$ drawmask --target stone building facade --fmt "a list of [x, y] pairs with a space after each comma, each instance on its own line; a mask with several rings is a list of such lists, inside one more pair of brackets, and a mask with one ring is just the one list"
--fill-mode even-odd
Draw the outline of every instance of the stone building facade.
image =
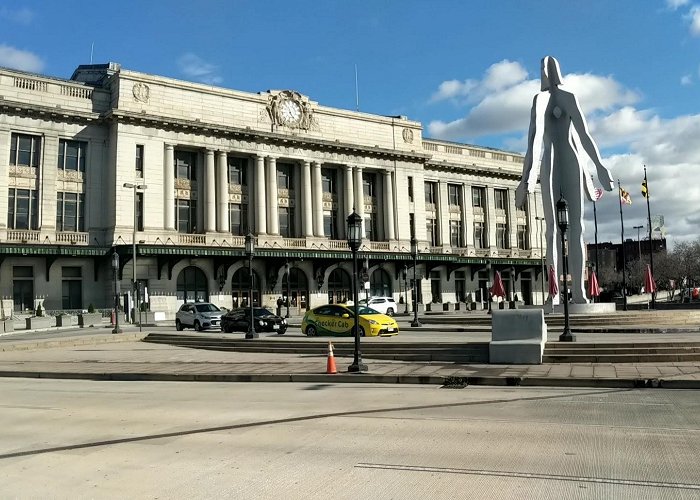
[[255, 235], [254, 302], [272, 306], [280, 296], [289, 297], [293, 314], [330, 301], [344, 301], [351, 295], [352, 265], [346, 238], [345, 218], [354, 210], [362, 217], [365, 237], [359, 255], [368, 294], [394, 296], [404, 309], [414, 295], [414, 269], [409, 243], [413, 234], [418, 242], [415, 294], [421, 304], [479, 302], [495, 271], [500, 271], [509, 291], [526, 303], [542, 303], [538, 214], [542, 213], [539, 192], [532, 195], [525, 211], [514, 208], [515, 189], [521, 174], [523, 157], [514, 153], [424, 138], [421, 124], [401, 116], [389, 117], [326, 107], [292, 90], [274, 90], [253, 94], [130, 71], [113, 64], [79, 66], [69, 80], [0, 69], [0, 292], [4, 314], [35, 308], [39, 303], [49, 310], [113, 307], [112, 253], [119, 254], [120, 302], [127, 308], [132, 306], [133, 249], [136, 242], [136, 276], [142, 300], [169, 319], [183, 301], [206, 300], [229, 308], [245, 301], [251, 282], [243, 244], [247, 233]]

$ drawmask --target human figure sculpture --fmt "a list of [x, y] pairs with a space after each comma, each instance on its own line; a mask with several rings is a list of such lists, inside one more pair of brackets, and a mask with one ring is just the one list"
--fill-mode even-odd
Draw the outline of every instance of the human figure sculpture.
[[[535, 95], [532, 106], [527, 149], [521, 181], [516, 191], [516, 207], [523, 208], [528, 194], [534, 191], [539, 175], [545, 216], [547, 245], [546, 262], [562, 273], [563, 266], [560, 267], [561, 237], [556, 218], [556, 203], [562, 195], [568, 204], [569, 214], [569, 269], [572, 281], [571, 288], [571, 298], [574, 303], [581, 304], [587, 303], [584, 281], [585, 254], [583, 236], [584, 192], [589, 201], [593, 200], [594, 188], [587, 164], [589, 158], [596, 167], [599, 181], [605, 190], [610, 191], [615, 187], [610, 171], [602, 165], [598, 149], [588, 130], [586, 122], [575, 95], [561, 88], [562, 80], [558, 61], [554, 57], [546, 56], [541, 61], [541, 92]], [[552, 304], [559, 304], [559, 297], [552, 297]]]

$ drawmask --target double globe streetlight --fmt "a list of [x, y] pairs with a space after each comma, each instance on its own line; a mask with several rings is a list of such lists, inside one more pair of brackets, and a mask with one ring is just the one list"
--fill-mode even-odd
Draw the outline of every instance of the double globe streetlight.
[[254, 320], [254, 306], [253, 301], [254, 279], [252, 264], [255, 251], [255, 238], [252, 233], [248, 233], [245, 238], [245, 253], [249, 260], [249, 265], [248, 265], [250, 280], [250, 286], [248, 299], [250, 310], [250, 315], [249, 328], [245, 335], [245, 339], [251, 339], [258, 338], [259, 336], [255, 329]]
[[360, 341], [358, 291], [358, 284], [359, 280], [357, 266], [357, 254], [362, 242], [362, 218], [354, 211], [347, 217], [347, 238], [348, 244], [352, 253], [353, 269], [353, 281], [352, 285], [353, 291], [354, 329], [355, 342], [354, 343], [354, 357], [353, 362], [348, 368], [348, 372], [355, 373], [360, 373], [368, 371], [368, 366], [362, 362], [360, 347]]
[[133, 189], [134, 210], [132, 244], [133, 283], [132, 284], [134, 296], [134, 321], [136, 321], [136, 314], [138, 308], [139, 320], [139, 330], [142, 330], [141, 311], [139, 293], [136, 271], [137, 267], [136, 263], [137, 259], [137, 244], [136, 235], [138, 223], [138, 198], [137, 193], [139, 192], [143, 193], [147, 189], [147, 185], [143, 184], [124, 183], [123, 188]]
[[564, 332], [559, 336], [559, 341], [568, 342], [575, 341], [575, 336], [571, 334], [569, 323], [569, 311], [568, 304], [569, 300], [568, 283], [568, 255], [566, 249], [566, 233], [569, 223], [568, 205], [562, 194], [556, 205], [557, 222], [561, 233], [561, 251], [563, 264], [564, 312], [565, 319]]
[[410, 242], [411, 251], [413, 258], [413, 300], [414, 318], [411, 324], [411, 327], [421, 327], [422, 325], [418, 319], [418, 310], [417, 306], [418, 302], [418, 283], [416, 277], [417, 260], [418, 246], [415, 236], [412, 236]]

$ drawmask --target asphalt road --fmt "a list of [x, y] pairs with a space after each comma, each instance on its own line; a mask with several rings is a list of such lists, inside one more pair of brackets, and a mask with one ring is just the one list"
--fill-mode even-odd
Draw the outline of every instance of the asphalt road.
[[692, 391], [530, 388], [488, 388], [442, 389], [426, 386], [302, 384], [250, 384], [2, 379], [0, 383], [0, 496], [6, 498], [339, 498], [395, 499], [458, 498], [700, 498], [700, 392]]

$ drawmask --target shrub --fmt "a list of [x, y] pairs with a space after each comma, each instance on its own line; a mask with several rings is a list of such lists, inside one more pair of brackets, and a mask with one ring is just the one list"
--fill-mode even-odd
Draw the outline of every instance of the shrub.
[[91, 302], [88, 307], [88, 313], [93, 313], [95, 312], [95, 308], [93, 304]]
[[35, 315], [38, 317], [44, 316], [43, 315], [43, 309], [41, 305], [42, 304], [38, 304], [35, 311]]

